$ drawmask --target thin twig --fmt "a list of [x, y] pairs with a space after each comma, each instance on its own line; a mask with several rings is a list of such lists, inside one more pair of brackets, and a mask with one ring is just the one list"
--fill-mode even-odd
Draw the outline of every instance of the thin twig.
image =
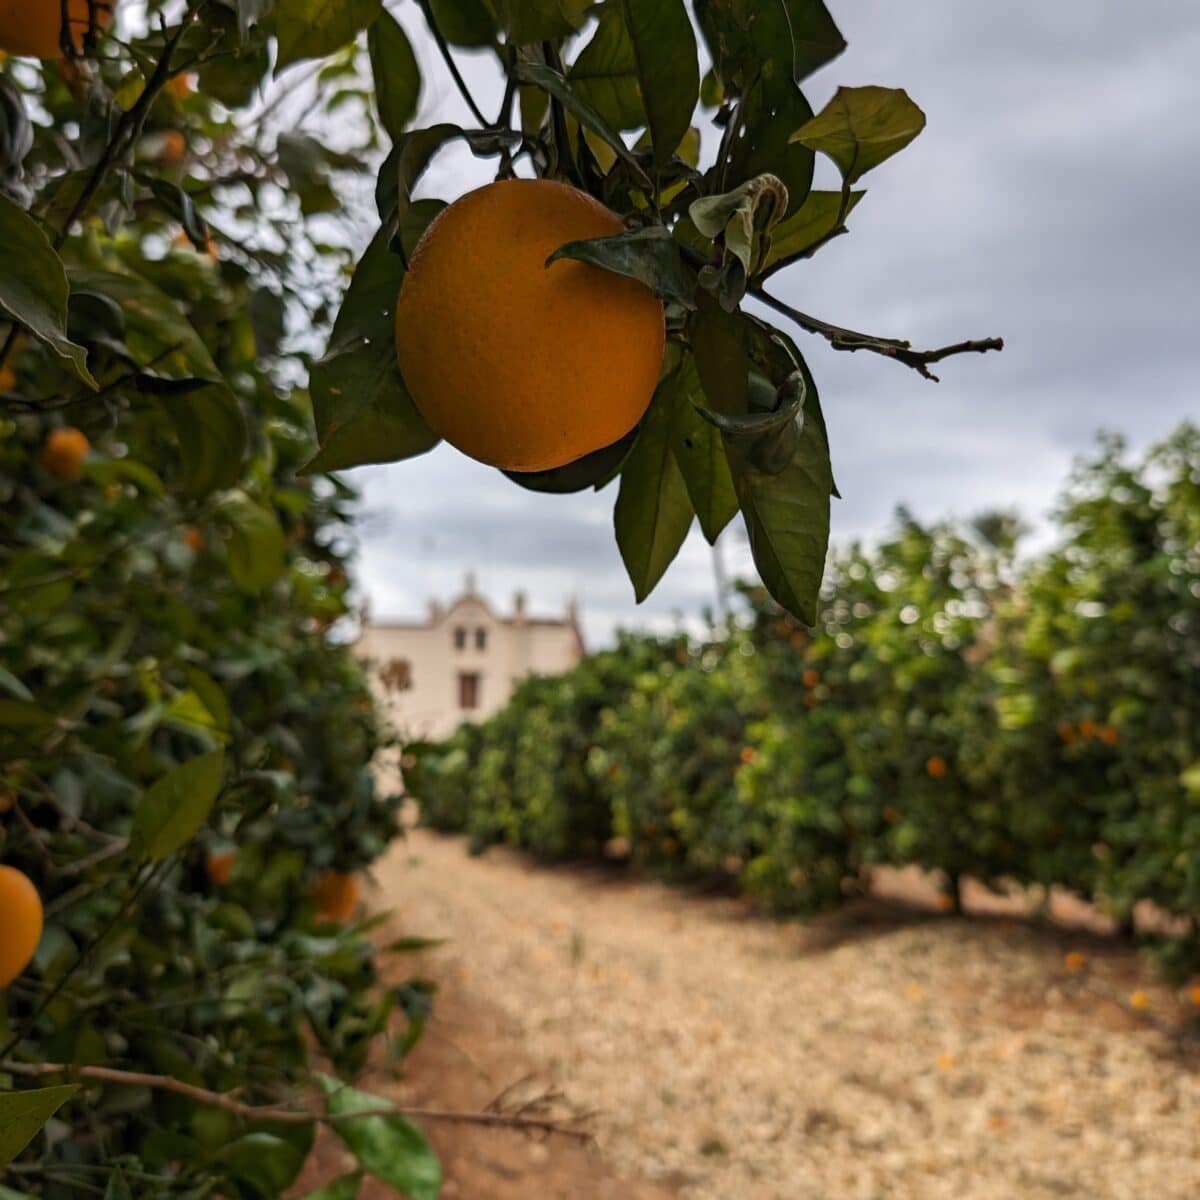
[[418, 0], [418, 4], [423, 14], [441, 55], [460, 93], [480, 126], [486, 129], [492, 127], [472, 96], [454, 60], [448, 45], [438, 26], [428, 0]]
[[1, 1069], [15, 1075], [30, 1076], [57, 1075], [169, 1091], [207, 1105], [220, 1108], [246, 1120], [291, 1124], [323, 1123], [332, 1124], [369, 1117], [392, 1116], [447, 1122], [531, 1129], [587, 1141], [593, 1139], [590, 1133], [544, 1118], [489, 1112], [473, 1112], [414, 1107], [389, 1106], [336, 1113], [324, 1113], [272, 1105], [252, 1105], [237, 1099], [233, 1094], [213, 1092], [168, 1076], [126, 1071], [114, 1068], [48, 1063], [31, 1064], [4, 1062]]
[[938, 377], [929, 370], [930, 365], [952, 356], [967, 353], [981, 353], [1003, 350], [1003, 339], [996, 337], [965, 341], [936, 349], [923, 351], [913, 349], [910, 341], [877, 337], [830, 324], [794, 308], [756, 286], [750, 289], [750, 293], [769, 307], [789, 318], [806, 331], [824, 337], [835, 350], [850, 351], [865, 350], [891, 358], [915, 370], [927, 379], [938, 382]]

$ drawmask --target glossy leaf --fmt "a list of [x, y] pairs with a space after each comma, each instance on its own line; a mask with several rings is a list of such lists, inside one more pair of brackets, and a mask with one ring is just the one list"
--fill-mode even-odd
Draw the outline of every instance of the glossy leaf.
[[679, 551], [695, 516], [686, 483], [671, 446], [674, 402], [668, 381], [660, 386], [640, 427], [636, 441], [622, 468], [614, 516], [617, 543], [638, 603], [649, 595]]
[[[830, 235], [838, 227], [843, 201], [842, 193], [813, 190], [799, 210], [772, 230], [769, 248], [760, 270], [760, 276], [765, 277], [801, 258]], [[849, 193], [845, 215], [849, 215], [866, 193], [861, 190]]]
[[[411, 1200], [437, 1200], [441, 1188], [442, 1172], [440, 1162], [421, 1132], [407, 1120], [397, 1115], [379, 1115], [335, 1122], [331, 1127], [363, 1167], [397, 1189]], [[325, 1074], [317, 1077], [326, 1098], [326, 1110], [331, 1114], [355, 1112], [389, 1107], [388, 1102], [376, 1096], [356, 1090]]]
[[372, 24], [368, 33], [368, 48], [375, 86], [375, 98], [381, 122], [393, 141], [400, 137], [416, 112], [421, 90], [421, 74], [410, 42], [404, 30], [388, 12], [382, 11]]
[[130, 854], [136, 860], [161, 860], [186, 845], [204, 824], [221, 790], [224, 770], [224, 750], [217, 749], [192, 758], [173, 768], [155, 782], [142, 798], [135, 812], [130, 837]]
[[689, 16], [682, 0], [621, 0], [621, 10], [635, 56], [642, 100], [648, 119], [656, 165], [669, 161], [690, 125], [699, 95], [699, 74], [696, 43]]
[[430, 0], [430, 6], [438, 29], [446, 40], [453, 45], [468, 47], [488, 46], [494, 42], [497, 32], [495, 18], [490, 6], [490, 0]]
[[615, 129], [631, 129], [644, 125], [647, 119], [638, 80], [638, 67], [633, 46], [620, 6], [610, 5], [602, 9], [593, 36], [580, 52], [567, 72], [567, 78], [574, 92]]
[[319, 1188], [306, 1194], [300, 1200], [357, 1200], [363, 1176], [361, 1171], [356, 1171], [342, 1176]]
[[394, 461], [425, 453], [440, 440], [426, 426], [405, 386], [396, 361], [394, 318], [396, 301], [404, 273], [403, 260], [389, 251], [385, 228], [380, 230], [360, 261], [336, 322], [326, 354], [311, 370], [310, 387], [320, 449], [304, 469], [308, 472], [333, 471], [367, 463]]
[[111, 1175], [104, 1194], [104, 1200], [134, 1200], [123, 1171], [116, 1169]]
[[813, 113], [803, 94], [787, 75], [760, 77], [749, 86], [735, 112], [733, 137], [727, 163], [719, 166], [721, 183], [718, 190], [727, 190], [763, 174], [776, 175], [788, 191], [788, 214], [802, 206], [810, 191], [814, 168], [814, 154], [809, 148], [790, 139], [795, 128], [809, 119]]
[[856, 88], [841, 87], [822, 112], [805, 123], [793, 133], [790, 140], [826, 154], [835, 162], [848, 185], [854, 183], [864, 174], [910, 144], [925, 127], [925, 115], [903, 90], [869, 86]]
[[731, 415], [744, 414], [748, 408], [748, 385], [750, 364], [747, 348], [747, 324], [741, 314], [725, 312], [705, 291], [698, 294], [699, 309], [690, 323], [690, 343], [694, 354], [700, 382], [709, 407], [716, 412]]
[[283, 572], [286, 545], [283, 533], [274, 511], [253, 499], [240, 489], [223, 495], [217, 506], [218, 514], [229, 523], [231, 535], [227, 545], [230, 572], [237, 586], [244, 592], [255, 594], [265, 591]]
[[546, 41], [566, 37], [576, 32], [584, 22], [590, 0], [492, 0], [500, 19], [501, 26], [509, 43], [517, 45]]
[[382, 10], [381, 0], [275, 0], [272, 20], [278, 41], [277, 74], [288, 66], [304, 59], [324, 57], [342, 48], [373, 22]]
[[79, 1085], [72, 1084], [22, 1091], [0, 1093], [0, 1167], [5, 1167], [22, 1151], [56, 1111], [79, 1090]]
[[266, 1132], [254, 1132], [245, 1135], [223, 1147], [219, 1159], [238, 1179], [246, 1181], [262, 1196], [279, 1196], [287, 1189], [303, 1167], [305, 1155], [289, 1139]]
[[97, 386], [88, 370], [86, 351], [68, 339], [66, 330], [69, 287], [64, 267], [41, 226], [7, 196], [0, 192], [0, 256], [7, 266], [0, 274], [0, 315], [20, 324], [52, 350], [65, 367], [90, 386]]
[[653, 226], [610, 236], [567, 243], [558, 249], [546, 259], [547, 266], [561, 258], [575, 259], [639, 281], [650, 287], [659, 298], [693, 308], [694, 279], [683, 265], [678, 244], [667, 229], [661, 226]]

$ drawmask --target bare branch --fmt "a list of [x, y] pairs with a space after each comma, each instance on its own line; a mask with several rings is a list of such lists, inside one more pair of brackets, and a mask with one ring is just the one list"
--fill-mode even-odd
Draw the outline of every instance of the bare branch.
[[913, 369], [929, 380], [939, 382], [938, 377], [929, 370], [930, 365], [955, 355], [1003, 350], [1003, 339], [995, 337], [961, 342], [936, 349], [923, 351], [913, 349], [911, 342], [905, 340], [877, 337], [830, 324], [796, 309], [758, 287], [751, 288], [750, 293], [769, 307], [789, 318], [806, 331], [824, 337], [835, 350], [848, 351], [867, 350], [895, 360]]
[[38, 1077], [48, 1075], [57, 1075], [169, 1091], [207, 1105], [220, 1108], [246, 1120], [293, 1124], [323, 1123], [334, 1124], [367, 1117], [396, 1116], [425, 1120], [524, 1129], [564, 1136], [583, 1141], [592, 1141], [592, 1133], [542, 1117], [492, 1112], [472, 1112], [412, 1107], [390, 1106], [330, 1114], [283, 1106], [247, 1104], [232, 1094], [214, 1092], [167, 1076], [125, 1071], [113, 1068], [50, 1063], [30, 1064], [5, 1061], [0, 1068], [13, 1075]]

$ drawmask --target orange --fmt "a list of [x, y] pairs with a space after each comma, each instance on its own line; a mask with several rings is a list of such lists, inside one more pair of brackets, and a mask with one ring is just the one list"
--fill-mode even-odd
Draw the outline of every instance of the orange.
[[25, 970], [34, 955], [41, 937], [43, 925], [43, 909], [41, 900], [31, 881], [21, 872], [12, 867], [0, 866], [0, 989], [5, 988]]
[[211, 852], [205, 859], [205, 869], [210, 881], [216, 885], [221, 886], [227, 885], [231, 877], [236, 859], [236, 851]]
[[1076, 973], [1082, 972], [1087, 967], [1087, 959], [1085, 954], [1080, 951], [1070, 951], [1064, 955], [1064, 964], [1069, 971]]
[[164, 132], [161, 136], [159, 156], [165, 163], [176, 163], [182, 159], [187, 149], [187, 143], [185, 137], [180, 131], [172, 129]]
[[[11, 54], [53, 60], [61, 58], [62, 0], [0, 0], [0, 47]], [[89, 22], [89, 0], [68, 0], [72, 39], [77, 51], [82, 49]], [[110, 23], [115, 0], [94, 0], [93, 7], [99, 28], [104, 29]]]
[[78, 429], [69, 427], [51, 430], [43, 447], [42, 462], [50, 473], [64, 480], [76, 480], [81, 477], [84, 462], [90, 449], [90, 444], [86, 436]]
[[1133, 1009], [1142, 1011], [1150, 1009], [1152, 1003], [1149, 994], [1143, 990], [1139, 989], [1131, 993], [1129, 999], [1129, 1004]]
[[357, 880], [351, 875], [328, 871], [321, 875], [314, 890], [318, 916], [325, 921], [345, 922], [352, 916], [359, 903], [360, 893]]
[[945, 892], [939, 892], [935, 901], [935, 905], [938, 910], [944, 912], [953, 912], [956, 908], [956, 903], [953, 895]]
[[756, 751], [754, 747], [747, 746], [742, 748], [740, 755], [741, 762], [748, 765], [753, 762], [756, 756]]
[[185, 99], [195, 93], [195, 76], [185, 72], [170, 79], [166, 86], [166, 90], [177, 99]]
[[1200, 984], [1192, 986], [1189, 994], [1191, 1003], [1196, 1007], [1200, 1007]]
[[13, 807], [16, 800], [16, 793], [12, 790], [0, 793], [0, 814], [9, 812]]
[[665, 338], [663, 307], [646, 285], [584, 263], [560, 259], [547, 268], [545, 259], [566, 242], [622, 233], [621, 219], [593, 198], [566, 185], [548, 180], [506, 180], [472, 191], [442, 211], [424, 233], [414, 251], [399, 294], [396, 313], [398, 362], [408, 390], [431, 429], [467, 455], [507, 471], [534, 472], [560, 467], [619, 440], [641, 420], [658, 381]]
[[803, 673], [802, 680], [805, 686], [809, 688], [815, 688], [820, 681], [821, 677], [819, 671], [810, 668]]
[[1086, 739], [1094, 738], [1097, 734], [1098, 728], [1095, 722], [1090, 719], [1083, 719], [1078, 724], [1078, 730], [1080, 735]]
[[0, 392], [9, 393], [15, 390], [17, 380], [15, 373], [11, 367], [6, 365], [0, 368]]
[[948, 772], [948, 767], [945, 759], [940, 756], [935, 755], [927, 759], [925, 765], [925, 770], [928, 776], [936, 780], [944, 779]]
[[205, 545], [205, 539], [201, 530], [196, 525], [188, 525], [185, 529], [183, 535], [183, 539], [188, 548], [195, 553], [200, 553], [203, 549]]
[[1109, 746], [1116, 746], [1119, 741], [1119, 730], [1114, 726], [1109, 724], [1105, 724], [1098, 727], [1097, 736], [1100, 741]]

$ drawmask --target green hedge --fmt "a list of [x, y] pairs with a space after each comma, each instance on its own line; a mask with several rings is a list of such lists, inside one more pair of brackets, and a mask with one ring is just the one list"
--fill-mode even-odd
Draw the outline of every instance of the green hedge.
[[612, 837], [637, 860], [679, 875], [725, 876], [782, 911], [817, 911], [862, 888], [874, 864], [916, 865], [941, 875], [950, 907], [967, 875], [988, 884], [1060, 885], [1098, 904], [1128, 927], [1135, 902], [1150, 899], [1183, 927], [1165, 948], [1179, 962], [1194, 952], [1200, 903], [1200, 432], [1188, 425], [1134, 464], [1119, 439], [1108, 439], [1072, 476], [1057, 512], [1059, 543], [1031, 560], [1020, 557], [1017, 522], [1002, 515], [926, 527], [901, 511], [895, 534], [873, 550], [855, 546], [832, 559], [818, 626], [804, 630], [751, 589], [744, 616], [699, 642], [628, 637], [560, 679], [529, 679], [503, 711], [481, 726], [466, 725], [443, 745], [417, 747], [410, 783], [430, 824], [556, 856], [587, 856]]

